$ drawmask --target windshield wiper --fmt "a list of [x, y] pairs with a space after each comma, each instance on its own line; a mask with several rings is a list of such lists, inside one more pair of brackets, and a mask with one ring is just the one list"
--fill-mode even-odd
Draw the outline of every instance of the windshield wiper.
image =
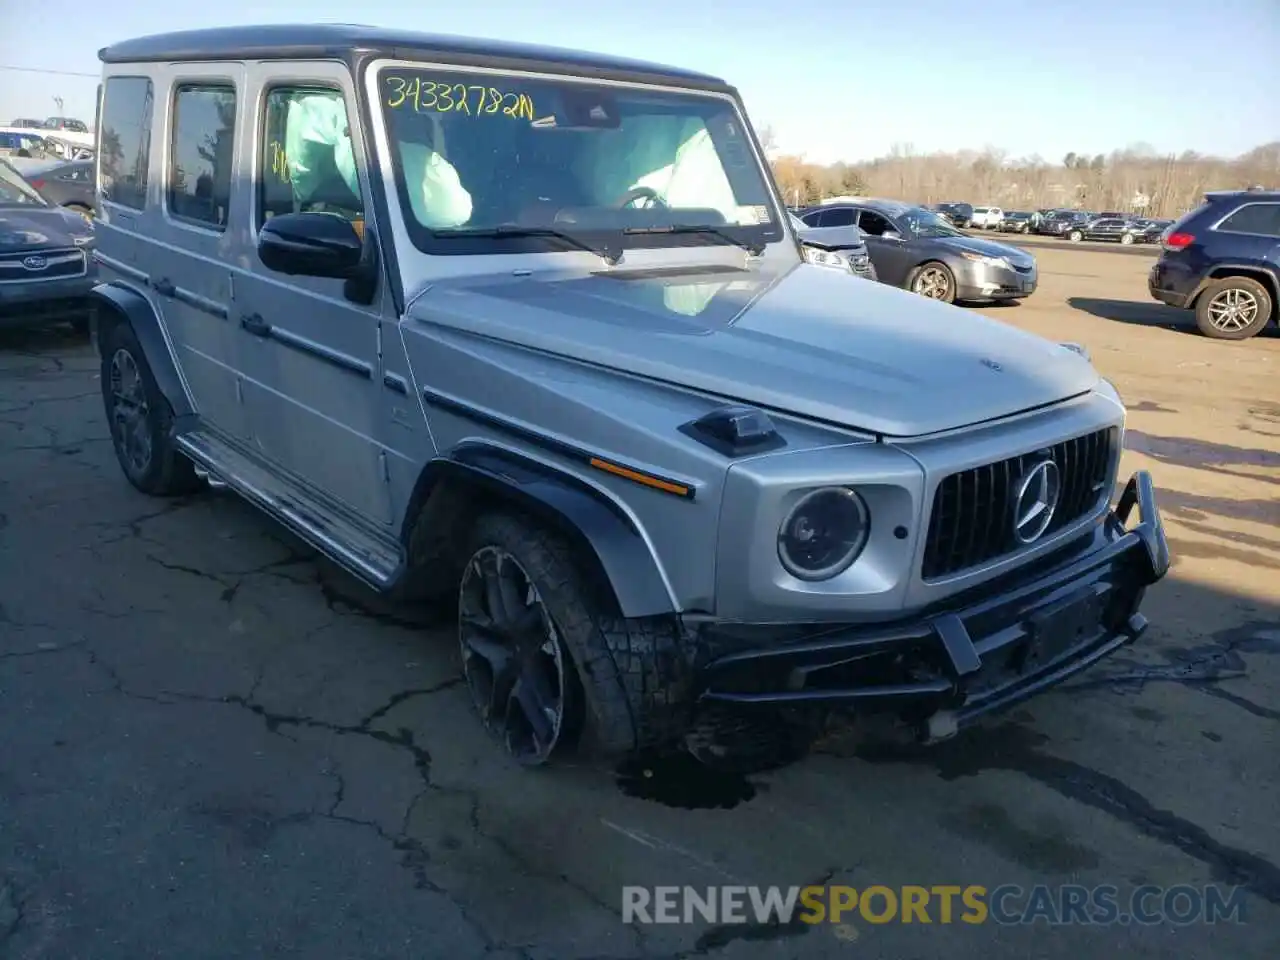
[[666, 234], [702, 234], [715, 236], [746, 251], [750, 256], [760, 256], [766, 247], [763, 243], [748, 241], [736, 237], [722, 229], [707, 225], [669, 225], [667, 226], [639, 227], [624, 228], [623, 233], [627, 235]]
[[566, 232], [551, 228], [537, 227], [498, 226], [489, 228], [453, 228], [432, 231], [437, 237], [515, 238], [524, 237], [541, 237], [558, 239], [575, 248], [599, 256], [611, 265], [617, 263], [622, 255], [607, 248], [598, 248]]

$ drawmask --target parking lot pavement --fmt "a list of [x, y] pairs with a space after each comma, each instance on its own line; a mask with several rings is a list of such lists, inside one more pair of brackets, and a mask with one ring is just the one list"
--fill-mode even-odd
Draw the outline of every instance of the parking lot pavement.
[[[1196, 336], [1186, 318], [1146, 300], [1143, 259], [1079, 252], [1044, 251], [1041, 289], [1028, 303], [985, 312], [1040, 333], [1085, 344], [1131, 406], [1127, 470], [1151, 468], [1170, 527], [1176, 566], [1146, 600], [1153, 626], [1140, 647], [978, 731], [928, 751], [862, 746], [836, 735], [796, 766], [748, 781], [694, 774], [666, 760], [618, 772], [583, 765], [536, 772], [516, 769], [478, 729], [447, 632], [412, 612], [382, 606], [237, 500], [217, 493], [163, 503], [134, 493], [117, 469], [103, 424], [95, 362], [87, 345], [55, 332], [12, 335], [0, 342], [0, 956], [17, 960], [474, 957], [568, 959], [594, 957], [1080, 957], [1274, 957], [1280, 918], [1280, 828], [1276, 823], [1280, 721], [1280, 337], [1227, 345]], [[944, 924], [935, 901], [929, 923], [877, 923], [856, 912], [837, 924], [625, 926], [619, 918], [623, 885], [804, 885], [1116, 885], [1123, 892], [1142, 884], [1240, 887], [1245, 923], [1171, 925]]]

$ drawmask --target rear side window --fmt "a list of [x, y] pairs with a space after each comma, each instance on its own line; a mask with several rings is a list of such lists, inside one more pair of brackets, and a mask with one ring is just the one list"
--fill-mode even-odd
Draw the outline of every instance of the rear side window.
[[100, 135], [101, 190], [104, 200], [137, 209], [145, 206], [153, 110], [153, 89], [150, 79], [138, 77], [112, 77], [105, 82], [100, 115]]
[[1239, 208], [1224, 220], [1217, 229], [1223, 231], [1276, 237], [1280, 237], [1280, 203], [1249, 203]]
[[167, 192], [168, 206], [171, 215], [216, 230], [225, 230], [230, 205], [236, 100], [235, 89], [229, 85], [181, 85], [175, 90], [169, 161]]
[[819, 226], [826, 227], [852, 226], [855, 221], [855, 211], [847, 208], [838, 208], [824, 211]]

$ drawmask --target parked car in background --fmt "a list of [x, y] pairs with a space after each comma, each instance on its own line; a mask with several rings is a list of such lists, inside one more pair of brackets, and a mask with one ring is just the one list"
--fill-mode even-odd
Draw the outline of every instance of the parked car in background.
[[50, 203], [66, 208], [88, 219], [92, 219], [96, 205], [94, 174], [96, 165], [91, 161], [47, 161], [43, 164], [22, 169], [22, 173], [29, 183]]
[[94, 238], [93, 226], [82, 217], [49, 203], [11, 164], [0, 158], [0, 327], [27, 326], [66, 321], [81, 331], [89, 329], [89, 293], [96, 282], [96, 266], [90, 257]]
[[9, 125], [10, 127], [24, 129], [40, 129], [44, 128], [44, 121], [30, 118], [16, 118]]
[[[860, 278], [876, 280], [877, 276], [861, 231], [854, 225], [851, 218], [841, 226], [834, 222], [842, 218], [841, 213], [845, 208], [819, 209], [815, 218], [817, 225], [811, 227], [793, 213], [789, 217], [792, 227], [803, 246], [806, 259], [813, 264], [845, 270]], [[823, 218], [829, 216], [832, 221], [831, 225], [822, 225]]]
[[973, 208], [972, 226], [977, 228], [990, 230], [998, 228], [1003, 218], [1003, 210], [998, 207], [979, 206]]
[[1030, 295], [1037, 288], [1037, 266], [1033, 256], [1015, 247], [963, 234], [946, 219], [924, 208], [892, 200], [865, 199], [857, 203], [809, 210], [801, 219], [807, 224], [818, 223], [817, 218], [829, 216], [834, 209], [843, 209], [862, 234], [879, 280], [946, 303], [961, 300], [1017, 300]]
[[1037, 233], [1050, 236], [1065, 236], [1073, 226], [1087, 222], [1095, 218], [1093, 214], [1085, 211], [1066, 209], [1059, 209], [1052, 212], [1042, 219], [1037, 229]]
[[93, 156], [95, 142], [92, 134], [66, 130], [44, 131], [43, 137], [48, 155], [67, 160], [88, 159]]
[[1019, 211], [1004, 212], [1002, 219], [997, 228], [1000, 232], [1008, 232], [1024, 234], [1030, 234], [1035, 215], [1031, 212]]
[[1231, 340], [1250, 339], [1280, 317], [1280, 191], [1251, 190], [1207, 193], [1203, 204], [1166, 228], [1161, 255], [1151, 269], [1147, 283], [1154, 299], [1178, 308], [1193, 310], [1198, 328], [1208, 337]]
[[66, 117], [50, 117], [44, 123], [44, 129], [85, 134], [89, 133], [89, 127], [82, 121], [77, 119]]
[[0, 157], [44, 158], [49, 150], [42, 131], [28, 128], [0, 127]]
[[1141, 240], [1146, 234], [1145, 228], [1134, 220], [1112, 217], [1101, 217], [1077, 223], [1069, 227], [1066, 233], [1067, 239], [1073, 242], [1079, 242], [1083, 240], [1118, 242], [1125, 245], [1130, 245]]
[[971, 227], [973, 223], [974, 209], [972, 205], [964, 202], [945, 202], [937, 205], [939, 212], [956, 227], [963, 229]]

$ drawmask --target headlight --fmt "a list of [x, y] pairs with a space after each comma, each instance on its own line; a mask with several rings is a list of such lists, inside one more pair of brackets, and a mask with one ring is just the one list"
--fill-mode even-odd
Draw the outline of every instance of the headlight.
[[781, 523], [778, 534], [778, 556], [785, 570], [798, 579], [808, 581], [829, 580], [846, 570], [858, 557], [866, 546], [870, 530], [869, 514], [864, 499], [853, 490], [841, 487], [828, 487], [808, 492], [793, 506]]
[[854, 272], [853, 264], [849, 256], [845, 254], [825, 250], [805, 245], [804, 250], [805, 259], [810, 263], [821, 266]]
[[1012, 269], [1010, 261], [1004, 257], [989, 256], [976, 253], [969, 251], [960, 251], [960, 255], [965, 259], [973, 262], [996, 268]]

